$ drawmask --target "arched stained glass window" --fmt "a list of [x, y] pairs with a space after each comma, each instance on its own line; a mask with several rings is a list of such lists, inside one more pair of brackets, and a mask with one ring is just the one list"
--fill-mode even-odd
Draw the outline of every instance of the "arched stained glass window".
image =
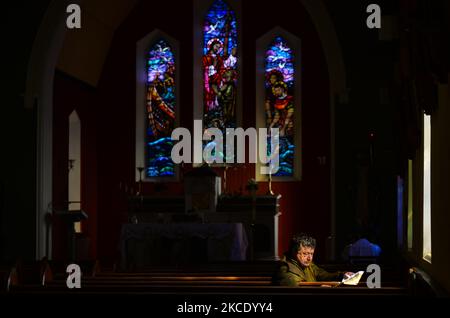
[[174, 164], [171, 158], [171, 153], [173, 142], [171, 138], [171, 134], [175, 124], [176, 101], [175, 94], [175, 66], [174, 55], [171, 48], [167, 42], [163, 40], [158, 40], [148, 51], [146, 68], [147, 74], [146, 97], [146, 144], [145, 177], [162, 177], [175, 175]]
[[[292, 50], [282, 36], [276, 36], [265, 53], [265, 103], [264, 101], [266, 126], [268, 128], [278, 128], [280, 133], [279, 170], [274, 176], [293, 176], [294, 172], [295, 139], [294, 120], [296, 116], [294, 84], [295, 75], [294, 68], [294, 55]], [[270, 144], [267, 148], [270, 149]]]
[[216, 0], [212, 5], [204, 18], [203, 29], [203, 54], [202, 58], [203, 70], [203, 128], [216, 127], [222, 130], [236, 127], [236, 106], [237, 96], [236, 91], [238, 75], [237, 70], [238, 57], [237, 56], [237, 32], [236, 17], [234, 12], [226, 2], [222, 0]]

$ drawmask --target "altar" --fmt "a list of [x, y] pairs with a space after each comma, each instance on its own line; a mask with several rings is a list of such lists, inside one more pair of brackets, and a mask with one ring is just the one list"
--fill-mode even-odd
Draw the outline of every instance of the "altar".
[[136, 224], [128, 223], [122, 225], [120, 240], [121, 263], [122, 269], [137, 268], [158, 265], [174, 265], [226, 261], [243, 261], [247, 259], [247, 252], [248, 242], [246, 232], [242, 223], [171, 223], [167, 224], [159, 223], [140, 223]]
[[[129, 220], [131, 224], [134, 220], [139, 227], [145, 224], [154, 224], [154, 228], [163, 227], [166, 234], [182, 224], [194, 230], [201, 228], [207, 228], [213, 232], [215, 226], [222, 229], [239, 228], [248, 240], [247, 260], [278, 260], [278, 221], [281, 214], [279, 210], [281, 195], [258, 195], [253, 199], [249, 196], [231, 196], [221, 195], [218, 199], [214, 212], [202, 213], [200, 218], [198, 213], [186, 212], [185, 196], [135, 196], [129, 198]], [[201, 248], [204, 243], [198, 235], [191, 238], [191, 243], [197, 240], [196, 244]], [[126, 229], [122, 228], [122, 237], [126, 237], [128, 232], [133, 233], [130, 223]], [[170, 244], [167, 238], [174, 235], [165, 234], [158, 244]], [[148, 245], [141, 242], [130, 249], [137, 249]], [[124, 251], [123, 242], [120, 249]], [[221, 234], [217, 232], [213, 237]], [[198, 252], [197, 248], [191, 252]], [[139, 238], [145, 234], [139, 234]]]

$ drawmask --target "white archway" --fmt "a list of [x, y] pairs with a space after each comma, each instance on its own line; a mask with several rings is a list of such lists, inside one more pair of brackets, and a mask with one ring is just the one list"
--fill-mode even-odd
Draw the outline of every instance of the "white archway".
[[315, 26], [318, 33], [327, 63], [330, 86], [330, 157], [330, 187], [331, 227], [330, 239], [327, 243], [328, 259], [333, 260], [336, 258], [335, 251], [336, 246], [335, 241], [336, 232], [335, 189], [335, 113], [336, 97], [346, 100], [347, 91], [345, 66], [341, 48], [335, 29], [333, 22], [322, 0], [299, 0], [303, 5], [311, 17], [312, 22]]
[[[69, 0], [60, 1], [54, 0], [50, 4], [42, 21], [34, 42], [28, 66], [25, 97], [25, 108], [37, 107], [36, 156], [37, 154], [36, 180], [36, 259], [40, 259], [45, 256], [51, 257], [52, 251], [52, 243], [51, 232], [47, 227], [46, 217], [48, 212], [51, 212], [52, 198], [52, 141], [53, 129], [52, 125], [53, 113], [53, 81], [58, 58], [63, 42], [66, 30], [65, 24], [66, 10]], [[79, 1], [69, 1], [74, 4]]]

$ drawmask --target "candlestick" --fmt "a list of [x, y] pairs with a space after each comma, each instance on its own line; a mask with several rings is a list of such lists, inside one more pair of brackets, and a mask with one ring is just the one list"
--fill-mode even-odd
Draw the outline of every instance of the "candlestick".
[[144, 169], [144, 167], [137, 167], [137, 169], [139, 173], [139, 191], [138, 189], [137, 195], [141, 195], [142, 193], [142, 173]]
[[225, 196], [227, 193], [227, 171], [229, 167], [228, 164], [226, 167], [225, 165], [224, 172], [224, 187], [223, 192]]
[[272, 190], [272, 178], [270, 173], [269, 175], [268, 189], [268, 193], [266, 194], [270, 195], [274, 195], [274, 192]]
[[269, 166], [268, 183], [268, 190], [267, 194], [270, 195], [274, 195], [274, 192], [272, 190], [272, 169], [270, 164], [269, 162]]

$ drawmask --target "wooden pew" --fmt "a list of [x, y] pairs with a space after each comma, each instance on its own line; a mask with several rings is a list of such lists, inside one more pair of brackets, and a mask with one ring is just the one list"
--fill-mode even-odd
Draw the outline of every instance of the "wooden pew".
[[434, 279], [423, 270], [417, 267], [411, 267], [409, 270], [409, 277], [408, 284], [409, 290], [412, 296], [419, 297], [429, 297], [448, 298], [450, 297], [449, 293], [442, 288]]
[[58, 294], [139, 294], [170, 295], [233, 295], [237, 296], [242, 295], [257, 295], [261, 296], [280, 295], [334, 296], [351, 297], [390, 296], [407, 296], [409, 291], [404, 287], [384, 287], [377, 289], [370, 289], [366, 287], [358, 287], [354, 286], [350, 287], [326, 288], [314, 286], [297, 288], [293, 287], [275, 286], [259, 286], [225, 285], [221, 286], [213, 285], [185, 285], [187, 286], [178, 285], [172, 286], [164, 284], [118, 284], [82, 285], [82, 289], [69, 289], [62, 283], [57, 285], [50, 285], [45, 287], [33, 285], [27, 286], [27, 288], [17, 287], [11, 291], [16, 294], [25, 293]]
[[350, 297], [365, 297], [408, 296], [408, 291], [405, 285], [395, 281], [382, 284], [382, 288], [376, 289], [369, 289], [363, 281], [356, 286], [323, 287], [324, 283], [310, 283], [300, 287], [272, 286], [271, 279], [275, 267], [274, 263], [268, 264], [240, 264], [215, 264], [211, 266], [200, 266], [196, 268], [188, 268], [189, 270], [178, 268], [153, 268], [146, 272], [135, 273], [104, 271], [99, 271], [99, 264], [95, 264], [97, 270], [84, 270], [81, 280], [81, 289], [69, 289], [66, 285], [67, 274], [59, 270], [54, 274], [52, 280], [47, 280], [44, 287], [40, 284], [20, 284], [13, 287], [10, 293], [19, 294], [50, 294], [73, 295], [120, 294], [165, 295], [179, 296], [184, 295], [211, 295], [246, 296], [256, 295], [263, 296], [280, 296], [285, 295], [295, 297], [306, 296], [317, 297], [335, 296]]

